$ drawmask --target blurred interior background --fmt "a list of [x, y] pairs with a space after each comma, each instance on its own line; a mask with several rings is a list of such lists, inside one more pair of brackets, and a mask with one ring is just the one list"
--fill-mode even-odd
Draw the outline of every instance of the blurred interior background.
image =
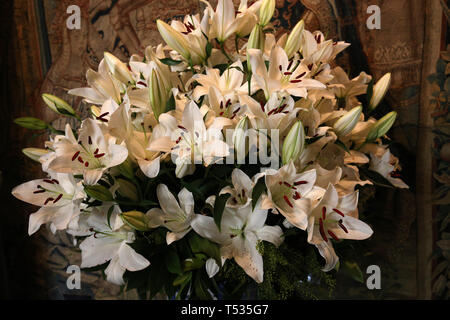
[[[378, 79], [388, 71], [393, 75], [392, 87], [380, 112], [392, 109], [400, 113], [391, 137], [397, 142], [393, 149], [403, 164], [403, 175], [411, 188], [405, 191], [380, 188], [375, 195], [375, 200], [367, 204], [370, 212], [367, 216], [375, 231], [374, 235], [365, 245], [367, 252], [358, 262], [363, 273], [353, 277], [338, 275], [334, 297], [340, 299], [410, 299], [449, 298], [448, 262], [449, 254], [448, 211], [450, 179], [447, 174], [450, 158], [447, 91], [450, 83], [445, 79], [450, 71], [447, 65], [449, 55], [444, 53], [448, 42], [445, 0], [278, 0], [273, 24], [282, 33], [292, 28], [300, 19], [304, 19], [308, 30], [321, 30], [330, 38], [344, 40], [352, 44], [337, 61], [353, 78], [363, 70]], [[80, 263], [80, 255], [69, 237], [63, 233], [52, 234], [46, 227], [31, 237], [27, 236], [28, 216], [35, 209], [13, 198], [10, 192], [14, 186], [42, 175], [40, 167], [22, 155], [21, 149], [41, 145], [45, 138], [14, 125], [12, 121], [15, 117], [32, 116], [55, 122], [54, 126], [61, 126], [55, 115], [45, 107], [40, 97], [44, 92], [59, 96], [85, 112], [82, 101], [66, 94], [68, 89], [85, 85], [85, 72], [89, 67], [96, 70], [104, 51], [108, 51], [125, 61], [131, 54], [142, 52], [147, 45], [155, 45], [161, 42], [155, 23], [157, 18], [167, 20], [202, 11], [202, 3], [197, 0], [11, 0], [0, 2], [1, 99], [0, 126], [1, 213], [0, 222], [0, 298], [53, 299], [105, 299], [134, 298], [132, 293], [124, 294], [115, 286], [106, 283], [98, 272], [82, 273], [82, 290], [70, 291], [65, 287], [67, 266]], [[372, 264], [380, 265], [382, 273], [382, 290], [369, 291], [365, 285], [366, 267]], [[81, 8], [81, 30], [70, 30], [66, 27], [67, 9], [72, 4]], [[368, 29], [366, 22], [370, 15], [366, 10], [371, 4], [381, 7], [381, 29]]]

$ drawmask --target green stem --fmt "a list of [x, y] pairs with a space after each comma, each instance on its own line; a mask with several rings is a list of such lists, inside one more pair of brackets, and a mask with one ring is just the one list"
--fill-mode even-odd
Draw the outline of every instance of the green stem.
[[230, 62], [232, 62], [233, 61], [227, 53], [225, 49], [224, 44], [223, 42], [219, 42], [219, 43], [221, 50], [221, 51], [226, 57], [229, 61]]

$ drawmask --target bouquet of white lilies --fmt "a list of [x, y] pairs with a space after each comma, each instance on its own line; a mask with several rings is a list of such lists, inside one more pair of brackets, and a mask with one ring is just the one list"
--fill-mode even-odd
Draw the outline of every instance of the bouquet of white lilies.
[[270, 21], [275, 11], [275, 0], [259, 0], [250, 5], [244, 0], [236, 11], [232, 0], [219, 0], [216, 10], [207, 2], [203, 15], [186, 16], [182, 21], [156, 22], [165, 44], [147, 48], [143, 55], [133, 55], [127, 64], [106, 52], [96, 71], [89, 69], [86, 76], [89, 87], [70, 90], [69, 94], [82, 97], [89, 106], [90, 117], [83, 120], [67, 102], [48, 94], [42, 95], [46, 104], [58, 113], [81, 121], [78, 129], [67, 124], [63, 132], [41, 120], [33, 118], [18, 118], [16, 123], [30, 129], [50, 130], [51, 136], [44, 149], [30, 148], [23, 150], [27, 156], [41, 163], [47, 177], [22, 184], [11, 191], [15, 197], [41, 208], [29, 218], [29, 235], [35, 233], [42, 224], [49, 224], [52, 231], [65, 230], [79, 241], [83, 268], [100, 267], [109, 282], [137, 287], [154, 295], [159, 292], [178, 298], [210, 298], [220, 294], [222, 282], [216, 281], [227, 264], [236, 264], [258, 284], [264, 281], [262, 242], [278, 247], [284, 243], [286, 231], [296, 229], [305, 234], [304, 242], [316, 247], [325, 262], [322, 270], [327, 272], [335, 268], [339, 260], [333, 247], [344, 239], [364, 240], [372, 235], [372, 229], [358, 218], [358, 189], [373, 182], [367, 174], [363, 180], [360, 168], [399, 188], [409, 187], [400, 179], [400, 161], [389, 152], [385, 136], [396, 120], [396, 112], [391, 112], [378, 120], [370, 116], [383, 98], [390, 84], [390, 73], [375, 83], [365, 72], [351, 80], [341, 67], [332, 67], [332, 61], [350, 44], [327, 39], [320, 31], [308, 32], [301, 20], [291, 32], [276, 39]]

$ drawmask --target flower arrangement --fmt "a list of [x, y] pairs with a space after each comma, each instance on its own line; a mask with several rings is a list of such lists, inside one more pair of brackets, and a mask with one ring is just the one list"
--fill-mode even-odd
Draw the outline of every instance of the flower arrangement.
[[176, 298], [210, 298], [219, 295], [234, 273], [219, 277], [227, 270], [243, 270], [245, 280], [252, 279], [257, 283], [264, 283], [264, 254], [282, 245], [290, 230], [305, 234], [296, 239], [316, 248], [325, 261], [322, 271], [327, 272], [337, 267], [339, 259], [333, 247], [346, 239], [362, 240], [372, 236], [372, 229], [358, 218], [358, 197], [360, 187], [374, 182], [361, 179], [360, 168], [399, 188], [408, 188], [401, 178], [399, 160], [389, 152], [385, 136], [396, 120], [396, 112], [391, 112], [377, 120], [371, 116], [388, 90], [391, 76], [387, 74], [374, 84], [372, 77], [363, 72], [351, 80], [341, 67], [331, 67], [334, 60], [349, 44], [328, 39], [319, 31], [310, 33], [301, 20], [291, 32], [276, 39], [270, 21], [275, 11], [275, 0], [258, 0], [250, 6], [243, 0], [236, 12], [232, 0], [219, 0], [216, 10], [207, 2], [203, 16], [193, 15], [169, 23], [157, 20], [157, 26], [166, 44], [146, 48], [144, 55], [133, 55], [127, 64], [106, 52], [96, 71], [89, 69], [86, 76], [89, 87], [70, 90], [69, 94], [82, 97], [90, 106], [90, 117], [82, 119], [67, 102], [48, 94], [43, 95], [44, 102], [56, 113], [77, 119], [82, 125], [76, 129], [67, 124], [63, 132], [41, 120], [29, 117], [16, 119], [16, 123], [30, 129], [49, 130], [52, 134], [44, 149], [28, 148], [23, 153], [40, 164], [48, 177], [24, 183], [11, 191], [15, 197], [41, 208], [29, 218], [29, 235], [35, 233], [42, 224], [49, 224], [52, 231], [64, 230], [78, 239], [82, 260], [81, 268], [96, 268], [103, 270], [108, 282], [139, 288], [140, 292], [163, 293]]

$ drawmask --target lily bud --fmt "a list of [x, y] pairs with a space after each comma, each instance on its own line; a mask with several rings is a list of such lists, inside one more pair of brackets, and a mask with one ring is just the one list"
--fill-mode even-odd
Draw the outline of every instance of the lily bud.
[[53, 95], [49, 94], [43, 94], [42, 97], [47, 106], [55, 112], [64, 115], [72, 116], [72, 117], [76, 116], [76, 114], [72, 107], [65, 101]]
[[118, 188], [118, 192], [123, 196], [132, 200], [136, 202], [140, 201], [139, 200], [138, 192], [136, 186], [132, 183], [124, 179], [119, 178], [117, 181], [119, 187]]
[[397, 117], [397, 112], [393, 111], [392, 111], [376, 122], [370, 130], [367, 136], [366, 141], [368, 142], [372, 142], [381, 137], [385, 135], [391, 128], [395, 122], [395, 121]]
[[354, 129], [358, 122], [360, 118], [362, 111], [362, 106], [359, 106], [354, 108], [348, 112], [337, 121], [335, 123], [333, 127], [334, 130], [338, 136], [345, 136], [347, 135]]
[[133, 78], [131, 73], [126, 64], [121, 61], [116, 57], [110, 53], [106, 52], [104, 52], [104, 57], [109, 69], [111, 73], [115, 78], [121, 82], [126, 84], [129, 83], [133, 83], [135, 82]]
[[250, 72], [251, 70], [251, 66], [250, 59], [248, 51], [248, 49], [258, 49], [262, 51], [264, 50], [265, 44], [265, 36], [263, 32], [262, 27], [259, 25], [255, 25], [249, 37], [249, 39], [247, 45], [247, 65]]
[[30, 117], [24, 117], [20, 118], [16, 118], [14, 121], [16, 124], [27, 129], [36, 130], [43, 130], [48, 128], [48, 124], [42, 120], [36, 118]]
[[150, 88], [149, 92], [150, 102], [155, 118], [158, 119], [161, 114], [165, 112], [167, 102], [169, 98], [170, 88], [166, 88], [163, 80], [157, 70], [153, 68], [151, 76]]
[[172, 49], [176, 51], [187, 60], [191, 60], [191, 56], [189, 48], [189, 44], [186, 39], [182, 35], [182, 34], [177, 31], [169, 25], [161, 20], [157, 20], [157, 26], [160, 33], [162, 37], [165, 41]]
[[269, 23], [273, 16], [275, 9], [275, 0], [263, 0], [263, 1], [260, 8], [260, 24], [263, 28], [264, 27]]
[[233, 133], [233, 137], [232, 139], [237, 160], [238, 165], [239, 164], [243, 164], [246, 156], [246, 135], [248, 128], [248, 116], [244, 116], [238, 123]]
[[282, 155], [282, 163], [285, 164], [292, 160], [296, 160], [303, 152], [305, 145], [305, 134], [303, 125], [301, 121], [297, 121], [292, 127], [287, 135], [283, 144]]
[[150, 230], [149, 225], [149, 217], [143, 213], [138, 211], [129, 211], [131, 212], [127, 212], [120, 214], [121, 219], [125, 222], [124, 223], [136, 230], [144, 232]]
[[387, 92], [391, 82], [391, 73], [387, 73], [374, 85], [373, 90], [373, 94], [370, 101], [369, 105], [369, 109], [372, 110], [376, 108], [383, 99], [385, 96]]
[[22, 152], [29, 158], [37, 162], [39, 162], [39, 160], [40, 158], [50, 152], [49, 151], [49, 150], [37, 148], [24, 148], [26, 149], [22, 149]]
[[301, 42], [301, 38], [304, 28], [304, 21], [300, 20], [296, 25], [288, 37], [284, 48], [289, 59], [293, 57], [295, 53], [299, 51], [300, 50]]

